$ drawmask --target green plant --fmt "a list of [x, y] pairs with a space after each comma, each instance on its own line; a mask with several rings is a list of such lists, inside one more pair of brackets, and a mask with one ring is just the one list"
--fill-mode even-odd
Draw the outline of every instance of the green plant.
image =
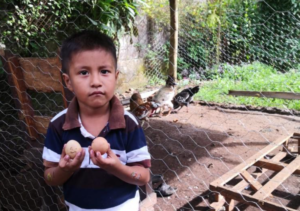
[[164, 85], [165, 84], [165, 80], [162, 79], [156, 76], [152, 76], [154, 77], [151, 77], [148, 83], [152, 86], [153, 85]]
[[119, 37], [122, 33], [127, 32], [136, 35], [137, 31], [134, 25], [134, 18], [137, 13], [138, 3], [143, 3], [143, 0], [134, 1], [132, 0], [122, 0], [118, 1], [110, 0], [72, 0], [68, 1], [62, 0], [0, 0], [1, 8], [4, 13], [0, 14], [0, 26], [3, 26], [0, 36], [0, 42], [5, 43], [6, 48], [22, 56], [45, 56], [54, 55], [57, 50], [60, 43], [69, 35], [79, 30], [86, 29], [97, 29], [105, 32], [117, 41]]
[[169, 0], [145, 0], [145, 4], [141, 6], [142, 12], [142, 13], [156, 20], [156, 22], [162, 25], [169, 25], [170, 21], [169, 14], [170, 13], [169, 8]]
[[293, 100], [288, 100], [267, 98], [245, 97], [235, 97], [227, 95], [229, 90], [259, 91], [293, 92], [298, 93], [300, 92], [300, 74], [299, 70], [292, 69], [284, 73], [278, 72], [271, 66], [258, 62], [253, 62], [252, 64], [232, 65], [224, 64], [224, 73], [213, 80], [203, 85], [198, 93], [196, 94], [195, 99], [199, 99], [211, 102], [241, 104], [248, 105], [285, 108], [300, 110], [300, 102]]
[[[300, 2], [296, 0], [289, 0], [285, 1], [275, 0], [254, 1], [248, 0], [213, 0], [206, 3], [202, 3], [198, 1], [187, 0], [185, 1], [179, 1], [179, 12], [178, 67], [179, 76], [182, 70], [202, 69], [205, 71], [199, 73], [203, 79], [210, 80], [214, 79], [217, 74], [218, 63], [237, 65], [259, 61], [275, 68], [283, 72], [296, 67], [300, 62], [300, 30], [298, 25], [300, 16]], [[168, 0], [147, 0], [148, 6], [145, 13], [154, 18], [158, 25], [168, 25], [169, 11], [169, 7]], [[168, 64], [168, 57], [160, 53], [155, 57], [165, 57]]]
[[[300, 15], [300, 2], [293, 0], [282, 1], [276, 0], [266, 0], [266, 1], [258, 3], [258, 11], [257, 18], [253, 20], [257, 23], [254, 32], [254, 37], [256, 40], [255, 47], [251, 49], [255, 56], [262, 61], [275, 67], [284, 72], [294, 67], [299, 63], [300, 43], [299, 35], [300, 31], [298, 24]], [[268, 18], [267, 22], [263, 21]], [[264, 24], [260, 23], [265, 22]], [[283, 12], [276, 12], [281, 11]]]

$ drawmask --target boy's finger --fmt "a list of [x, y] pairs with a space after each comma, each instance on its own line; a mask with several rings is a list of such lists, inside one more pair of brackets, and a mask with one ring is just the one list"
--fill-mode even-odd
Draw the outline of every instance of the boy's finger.
[[107, 152], [107, 155], [110, 157], [116, 158], [117, 157], [115, 153], [111, 150], [110, 145]]
[[83, 148], [81, 151], [77, 152], [76, 156], [71, 160], [69, 157], [68, 160], [65, 161], [70, 161], [69, 165], [71, 166], [69, 167], [73, 167], [76, 166], [81, 165], [82, 162], [85, 156], [85, 151]]
[[90, 158], [93, 162], [95, 165], [95, 154], [93, 150], [91, 150], [89, 151], [90, 157]]
[[70, 159], [69, 155], [65, 155], [63, 158], [64, 161], [68, 162]]
[[61, 155], [61, 158], [63, 158], [67, 155], [66, 154], [65, 150], [66, 144], [64, 144]]
[[76, 159], [76, 163], [77, 161], [81, 163], [82, 163], [83, 160], [85, 156], [85, 150], [83, 149], [79, 152], [78, 152], [75, 159]]
[[81, 154], [81, 158], [84, 159], [85, 155], [85, 151], [86, 150], [82, 149]]
[[82, 151], [79, 152], [78, 151], [75, 157], [74, 156], [73, 162], [77, 163], [80, 162], [82, 154]]
[[89, 153], [91, 158], [95, 156], [94, 152], [91, 148], [89, 151]]

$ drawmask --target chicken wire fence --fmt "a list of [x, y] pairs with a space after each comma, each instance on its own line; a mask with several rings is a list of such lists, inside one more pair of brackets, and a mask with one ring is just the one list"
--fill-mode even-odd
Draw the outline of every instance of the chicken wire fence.
[[[239, 210], [299, 210], [299, 178], [293, 172], [299, 174], [299, 165], [296, 160], [292, 167], [288, 165], [295, 160], [296, 154], [289, 150], [277, 168], [264, 171], [259, 176], [254, 176], [239, 190], [233, 181], [226, 182], [222, 191], [211, 188], [210, 184], [241, 163], [246, 163], [249, 158], [280, 137], [299, 131], [300, 127], [298, 117], [289, 112], [290, 116], [283, 116], [252, 112], [245, 107], [246, 111], [232, 111], [215, 107], [213, 102], [206, 102], [206, 106], [196, 105], [187, 113], [184, 108], [175, 114], [160, 118], [150, 118], [150, 122], [142, 122], [152, 159], [151, 174], [160, 177], [159, 183], [153, 183], [153, 191], [173, 192], [157, 199], [154, 210], [211, 210], [219, 192], [226, 200], [219, 199], [219, 209], [230, 207]], [[282, 73], [299, 70], [300, 41], [299, 32], [300, 21], [298, 1], [286, 1], [282, 3], [275, 1], [265, 0], [263, 1], [180, 1], [178, 7], [179, 22], [178, 39], [178, 80], [187, 79], [192, 83], [205, 83], [214, 79], [214, 77], [232, 71], [233, 67], [257, 63], [270, 66]], [[67, 93], [32, 90], [23, 91], [18, 82], [23, 81], [26, 87], [25, 79], [19, 77], [14, 83], [11, 68], [21, 68], [24, 75], [33, 75], [32, 81], [41, 80], [22, 66], [22, 62], [16, 63], [8, 59], [8, 55], [22, 56], [21, 52], [17, 52], [8, 46], [21, 45], [22, 37], [16, 37], [8, 33], [6, 37], [6, 52], [2, 51], [1, 76], [1, 112], [0, 195], [0, 210], [65, 210], [61, 187], [48, 187], [43, 180], [42, 150], [44, 134], [24, 119], [23, 102], [18, 94], [25, 94], [25, 98], [30, 99], [30, 106], [35, 115], [52, 116], [64, 109], [64, 99], [69, 100]], [[122, 35], [118, 44], [118, 58], [125, 66], [139, 59], [143, 59], [144, 69], [143, 74], [146, 79], [145, 85], [163, 86], [168, 71], [170, 24], [169, 5], [168, 1], [147, 1], [140, 9], [140, 14], [135, 21], [136, 36]], [[49, 38], [50, 42], [44, 45], [41, 39], [34, 40], [32, 45], [41, 46], [39, 53], [33, 53], [33, 57], [40, 57], [54, 69], [59, 70], [59, 65], [45, 59], [42, 49], [57, 57], [57, 44], [53, 37], [58, 36], [65, 38], [72, 33], [72, 29], [83, 29], [76, 19], [72, 19], [65, 31], [60, 31], [56, 34], [48, 34], [41, 30], [39, 36]], [[268, 162], [283, 150], [293, 146], [297, 150], [297, 142], [292, 141], [289, 146], [281, 146], [263, 157], [265, 166], [273, 166]], [[267, 191], [260, 201], [250, 197], [267, 185], [270, 180], [276, 188], [271, 193]], [[88, 19], [83, 28], [93, 28], [93, 16], [78, 9], [78, 18]], [[13, 11], [11, 1], [5, 1], [1, 18]], [[299, 84], [287, 84], [277, 81], [269, 81], [270, 87], [274, 83], [282, 83], [288, 87], [291, 92], [297, 92]], [[277, 178], [272, 181], [280, 167], [287, 170], [284, 181]], [[139, 70], [132, 73], [123, 71], [130, 78], [125, 80], [125, 85], [139, 76]], [[258, 169], [250, 163], [246, 171], [254, 175]], [[42, 66], [25, 57], [23, 62], [31, 64], [32, 69], [36, 66]], [[38, 26], [48, 25], [51, 18], [40, 19]], [[241, 181], [247, 173], [241, 172], [232, 180]], [[32, 46], [21, 50], [28, 57], [28, 51], [32, 51]], [[37, 132], [37, 138], [33, 140], [30, 128]], [[47, 78], [62, 83], [51, 75]], [[231, 198], [240, 198], [233, 205]], [[1, 28], [6, 29], [6, 23], [1, 22]], [[268, 99], [275, 105], [277, 100]], [[256, 74], [250, 72], [252, 78]], [[269, 202], [271, 207], [265, 207]]]

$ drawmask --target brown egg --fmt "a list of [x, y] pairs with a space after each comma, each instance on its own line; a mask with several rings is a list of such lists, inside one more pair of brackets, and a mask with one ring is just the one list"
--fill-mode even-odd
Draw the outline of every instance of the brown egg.
[[92, 150], [95, 152], [99, 151], [102, 154], [104, 154], [108, 151], [109, 145], [106, 139], [102, 137], [98, 137], [94, 139], [91, 146]]
[[80, 143], [75, 140], [69, 140], [66, 145], [65, 150], [65, 152], [68, 156], [69, 154], [69, 157], [73, 159], [75, 157], [77, 153], [81, 151], [81, 148], [82, 150]]

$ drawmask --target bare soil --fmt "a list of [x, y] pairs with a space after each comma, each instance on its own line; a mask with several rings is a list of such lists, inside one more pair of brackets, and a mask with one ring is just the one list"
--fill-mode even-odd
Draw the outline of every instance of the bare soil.
[[[254, 154], [282, 135], [287, 135], [291, 132], [300, 132], [300, 117], [274, 114], [252, 111], [244, 111], [224, 109], [212, 106], [203, 106], [199, 104], [189, 105], [189, 111], [185, 108], [181, 109], [177, 114], [171, 114], [162, 118], [154, 117], [147, 122], [142, 123], [145, 132], [150, 152], [152, 156], [152, 164], [151, 173], [162, 175], [167, 184], [178, 189], [175, 193], [168, 197], [159, 197], [154, 209], [163, 211], [176, 210], [184, 211], [189, 210], [209, 210], [210, 200], [213, 196], [209, 189], [210, 183]], [[300, 210], [300, 177], [292, 175], [279, 186], [276, 190], [272, 192], [273, 197], [269, 199], [275, 203], [292, 208], [296, 210]], [[257, 210], [262, 210], [258, 205], [248, 206], [240, 202], [235, 208], [235, 210], [244, 210], [248, 211]], [[274, 172], [269, 171], [261, 177], [259, 181], [264, 185], [270, 177], [274, 176]], [[243, 191], [251, 193], [251, 189]], [[154, 189], [158, 184], [153, 184]]]

